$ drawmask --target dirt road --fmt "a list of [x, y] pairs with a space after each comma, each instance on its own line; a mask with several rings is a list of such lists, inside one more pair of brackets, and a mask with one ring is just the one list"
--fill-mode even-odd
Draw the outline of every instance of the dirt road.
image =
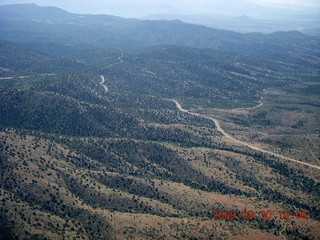
[[181, 104], [176, 100], [169, 100], [174, 102], [179, 110], [196, 116], [200, 116], [211, 120], [215, 123], [217, 130], [220, 132], [227, 138], [233, 142], [236, 143], [246, 146], [254, 150], [260, 151], [260, 152], [268, 154], [287, 160], [298, 163], [304, 165], [320, 170], [320, 166], [318, 166], [303, 162], [272, 152], [250, 144], [246, 142], [241, 141], [236, 139], [227, 133], [221, 128], [220, 124], [217, 119], [199, 114], [198, 113], [194, 113], [182, 108]]
[[282, 234], [285, 230], [287, 226], [286, 224], [283, 229], [279, 232], [279, 235], [285, 240], [286, 240], [286, 236], [285, 238]]
[[104, 89], [106, 92], [109, 92], [108, 88], [106, 88], [108, 87], [104, 85], [105, 81], [105, 77], [101, 75], [100, 78], [101, 76], [101, 80], [100, 84]]

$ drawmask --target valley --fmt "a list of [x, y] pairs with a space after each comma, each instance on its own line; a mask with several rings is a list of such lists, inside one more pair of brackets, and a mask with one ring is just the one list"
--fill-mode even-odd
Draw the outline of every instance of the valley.
[[[16, 15], [2, 14], [0, 20], [0, 106], [0, 240], [15, 239], [272, 239], [320, 239], [320, 154], [319, 150], [320, 78], [320, 39], [297, 32], [278, 32], [270, 34], [240, 34], [174, 21], [146, 21], [102, 15], [76, 15], [61, 10], [30, 5], [15, 9]], [[36, 22], [30, 12], [31, 8], [40, 15]], [[0, 5], [0, 13], [9, 10]]]
[[[290, 158], [283, 156], [273, 152], [268, 151], [256, 146], [248, 144], [248, 143], [241, 141], [238, 140], [231, 136], [222, 129], [219, 123], [215, 118], [207, 117], [204, 116], [197, 113], [190, 112], [187, 110], [183, 109], [178, 101], [174, 100], [172, 100], [176, 105], [179, 110], [183, 112], [187, 112], [194, 115], [204, 117], [210, 119], [214, 122], [217, 129], [220, 132], [227, 138], [233, 142], [237, 144], [243, 145], [248, 147], [254, 150], [256, 150], [260, 152], [265, 153], [281, 158], [294, 162], [305, 165], [310, 167], [315, 168], [320, 170], [320, 166], [313, 165], [306, 163]], [[262, 103], [256, 107], [250, 108], [253, 109], [262, 106]], [[316, 158], [312, 152], [311, 152], [314, 158], [316, 159]]]

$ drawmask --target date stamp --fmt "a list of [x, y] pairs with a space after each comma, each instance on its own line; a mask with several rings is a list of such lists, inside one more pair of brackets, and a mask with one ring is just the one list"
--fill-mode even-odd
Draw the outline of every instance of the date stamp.
[[265, 220], [269, 220], [273, 218], [278, 217], [285, 220], [292, 218], [299, 219], [305, 219], [309, 218], [308, 212], [305, 210], [296, 210], [294, 214], [291, 214], [289, 210], [281, 210], [277, 212], [274, 212], [270, 210], [262, 210], [258, 211], [248, 210], [244, 210], [239, 213], [238, 211], [238, 213], [234, 210], [213, 210], [213, 214], [212, 218], [216, 220], [235, 220], [236, 218], [240, 218], [246, 220], [258, 219]]

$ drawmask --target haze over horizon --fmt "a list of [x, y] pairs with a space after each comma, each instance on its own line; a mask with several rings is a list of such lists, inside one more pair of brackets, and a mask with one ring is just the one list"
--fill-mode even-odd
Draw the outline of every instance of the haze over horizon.
[[23, 3], [34, 3], [43, 6], [52, 6], [61, 8], [71, 12], [77, 13], [104, 14], [115, 15], [123, 17], [142, 17], [155, 14], [186, 14], [190, 15], [197, 14], [209, 14], [214, 13], [232, 15], [248, 15], [251, 17], [256, 17], [271, 9], [290, 9], [296, 11], [300, 11], [304, 10], [309, 11], [320, 8], [320, 3], [316, 0], [279, 0], [249, 0], [245, 1], [223, 0], [225, 1], [219, 0], [212, 1], [206, 0], [200, 0], [195, 3], [193, 0], [178, 0], [174, 2], [166, 0], [155, 0], [151, 1], [141, 0], [134, 0], [129, 2], [124, 0], [112, 1], [105, 1], [99, 0], [80, 2], [75, 0], [65, 1], [41, 0], [1, 0], [0, 5], [16, 4]]

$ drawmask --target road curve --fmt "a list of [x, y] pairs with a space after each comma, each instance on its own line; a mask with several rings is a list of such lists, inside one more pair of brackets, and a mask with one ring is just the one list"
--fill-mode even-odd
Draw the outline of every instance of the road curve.
[[279, 235], [285, 240], [286, 240], [286, 237], [282, 235], [282, 232], [284, 232], [287, 226], [286, 223], [284, 227], [279, 233]]
[[263, 153], [269, 154], [283, 159], [298, 163], [304, 165], [320, 170], [320, 166], [318, 166], [303, 162], [272, 152], [250, 144], [246, 142], [241, 141], [236, 139], [227, 133], [221, 128], [220, 124], [217, 119], [199, 114], [198, 113], [194, 113], [182, 108], [181, 104], [176, 100], [169, 99], [176, 104], [176, 106], [180, 111], [188, 113], [193, 115], [203, 117], [212, 120], [215, 124], [218, 131], [222, 133], [225, 137], [237, 143], [248, 147], [254, 150], [259, 151]]
[[104, 89], [106, 92], [109, 92], [108, 88], [106, 88], [108, 87], [104, 85], [105, 80], [104, 76], [101, 75], [100, 78], [101, 76], [101, 80], [100, 84]]

